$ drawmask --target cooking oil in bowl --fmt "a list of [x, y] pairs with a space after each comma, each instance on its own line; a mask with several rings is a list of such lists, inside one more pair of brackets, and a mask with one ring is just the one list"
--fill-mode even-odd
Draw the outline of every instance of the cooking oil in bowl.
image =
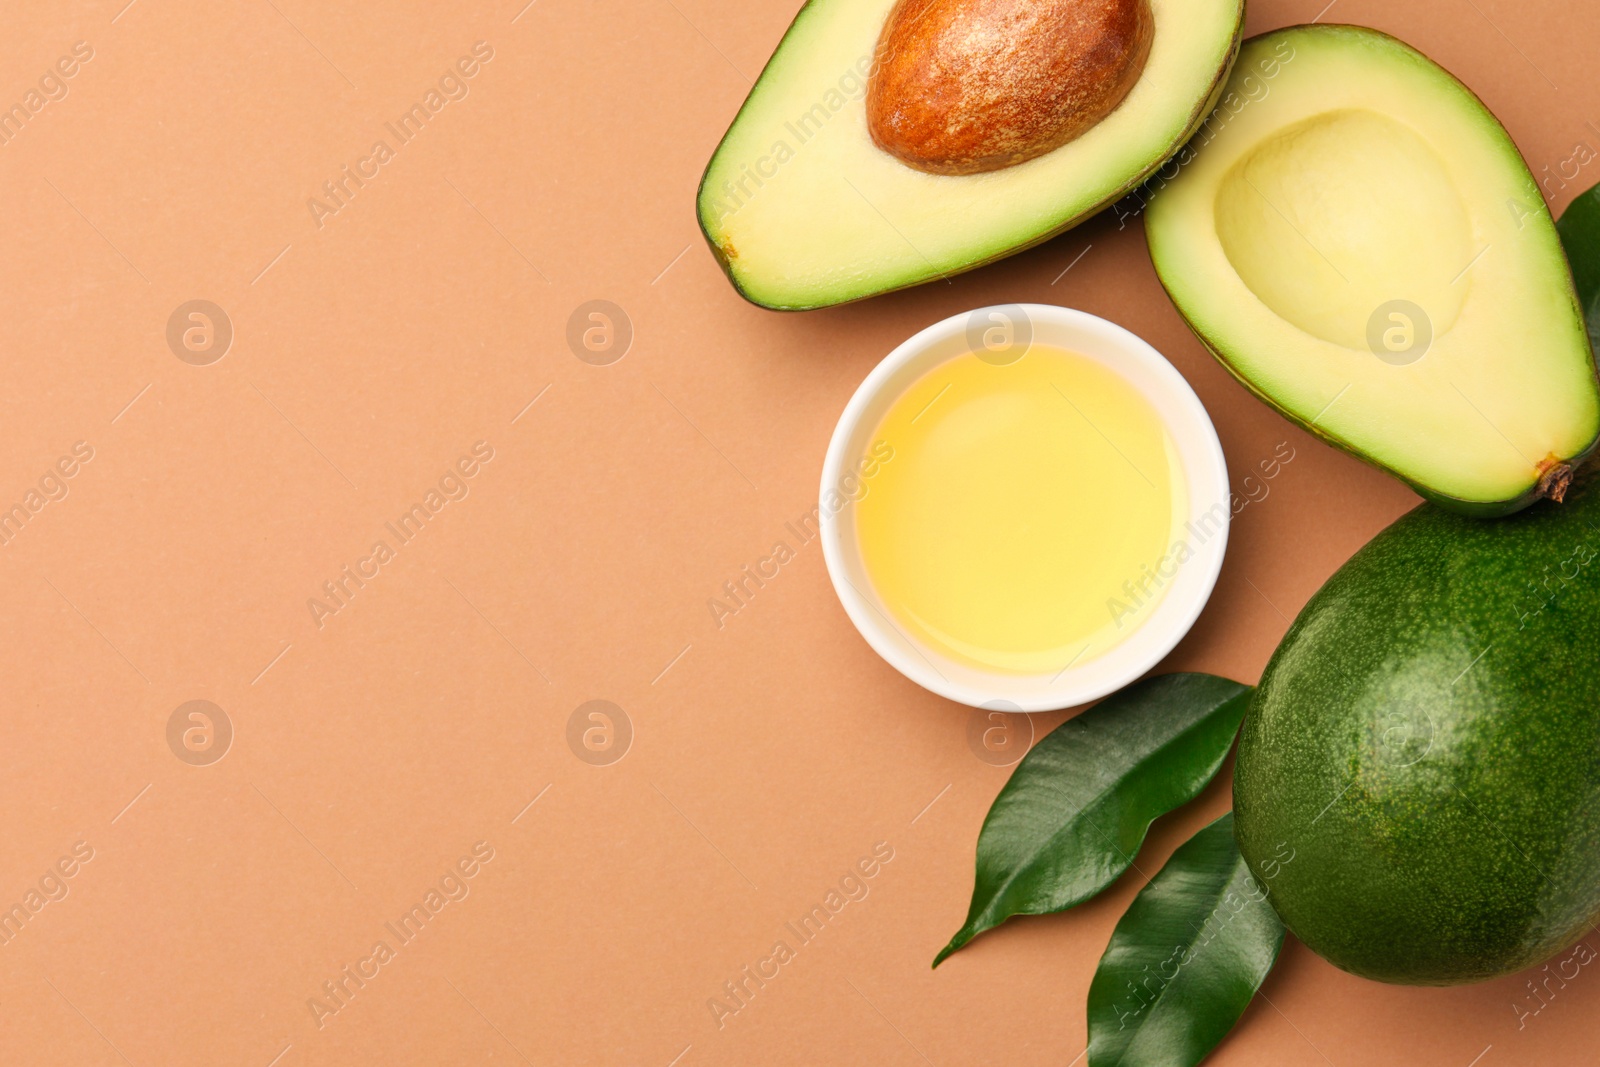
[[1183, 464], [1166, 425], [1152, 403], [1126, 379], [1103, 363], [1069, 350], [1035, 343], [1015, 361], [998, 363], [967, 352], [933, 366], [892, 401], [869, 440], [887, 443], [896, 458], [879, 470], [870, 492], [853, 505], [856, 546], [878, 602], [910, 640], [957, 661], [997, 672], [1050, 675], [1092, 660], [1127, 640], [1153, 613], [1182, 554], [1182, 533], [1189, 511]]

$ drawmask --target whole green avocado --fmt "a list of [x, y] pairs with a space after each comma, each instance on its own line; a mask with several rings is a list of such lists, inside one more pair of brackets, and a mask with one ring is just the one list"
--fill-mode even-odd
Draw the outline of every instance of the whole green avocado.
[[1423, 505], [1392, 524], [1337, 571], [1301, 612], [1267, 666], [1242, 727], [1234, 783], [1237, 843], [1288, 928], [1314, 951], [1343, 970], [1389, 983], [1444, 985], [1488, 979], [1534, 965], [1576, 941], [1600, 919], [1600, 486], [1592, 478], [1559, 504], [1545, 501], [1514, 517], [1486, 522]]

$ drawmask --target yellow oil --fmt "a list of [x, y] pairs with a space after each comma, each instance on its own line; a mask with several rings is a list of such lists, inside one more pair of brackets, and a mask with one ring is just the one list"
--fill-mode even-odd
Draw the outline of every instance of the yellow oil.
[[998, 671], [1053, 674], [1090, 660], [1127, 639], [1149, 616], [1170, 582], [1187, 508], [1181, 462], [1158, 412], [1129, 381], [1098, 362], [1063, 349], [1034, 345], [1019, 360], [1002, 366], [964, 354], [932, 369], [895, 400], [870, 439], [893, 447], [893, 462], [881, 466], [867, 494], [854, 504], [855, 530], [862, 560], [879, 599], [902, 630], [919, 643], [957, 660]]

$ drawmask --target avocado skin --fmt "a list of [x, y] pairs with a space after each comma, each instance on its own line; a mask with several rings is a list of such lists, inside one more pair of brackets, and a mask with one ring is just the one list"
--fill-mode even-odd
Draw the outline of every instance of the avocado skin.
[[[1386, 982], [1439, 986], [1483, 980], [1527, 968], [1576, 941], [1600, 919], [1600, 485], [1575, 485], [1564, 505], [1542, 502], [1511, 518], [1475, 521], [1426, 503], [1392, 524], [1336, 572], [1301, 612], [1270, 661], [1242, 725], [1234, 783], [1237, 843], [1288, 928], [1318, 954], [1345, 971]], [[1294, 857], [1266, 878], [1266, 862], [1286, 843]]]

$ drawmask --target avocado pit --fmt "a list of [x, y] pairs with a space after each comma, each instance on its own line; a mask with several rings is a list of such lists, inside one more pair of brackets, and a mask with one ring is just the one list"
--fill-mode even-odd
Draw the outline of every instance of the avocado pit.
[[1149, 0], [900, 0], [888, 17], [878, 43], [878, 60], [870, 76], [866, 104], [869, 133], [877, 146], [916, 170], [943, 175], [966, 175], [1000, 170], [1043, 155], [1082, 135], [1116, 108], [1139, 79], [1149, 54], [1154, 26]]

